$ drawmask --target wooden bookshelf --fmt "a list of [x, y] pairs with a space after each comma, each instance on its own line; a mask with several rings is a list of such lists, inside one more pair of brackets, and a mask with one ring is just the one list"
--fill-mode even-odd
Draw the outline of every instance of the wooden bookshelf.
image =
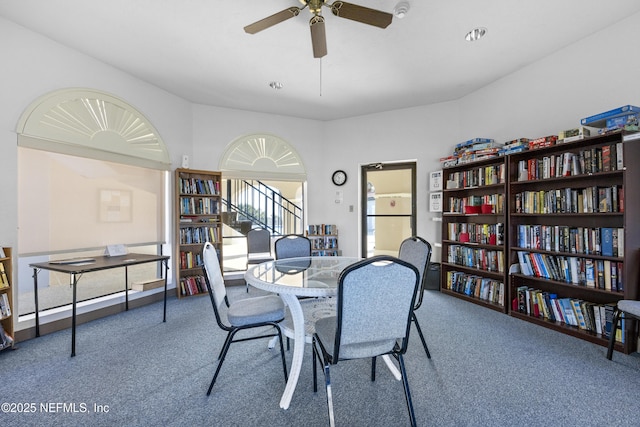
[[454, 166], [443, 169], [444, 188], [443, 193], [441, 287], [442, 292], [506, 313], [508, 308], [506, 271], [508, 267], [505, 261], [505, 247], [507, 227], [506, 187], [507, 167], [504, 156]]
[[327, 224], [320, 224], [316, 225], [308, 225], [306, 235], [311, 241], [312, 256], [339, 256], [341, 253], [338, 242], [338, 230], [335, 225]]
[[207, 292], [202, 271], [202, 250], [205, 242], [209, 241], [216, 247], [222, 270], [222, 247], [221, 196], [220, 192], [222, 177], [220, 172], [187, 169], [175, 169], [175, 230], [176, 230], [174, 263], [177, 281], [176, 291], [179, 298]]
[[[620, 132], [509, 155], [508, 160], [508, 255], [508, 262], [520, 271], [509, 275], [510, 314], [515, 317], [605, 346], [609, 341], [602, 329], [606, 324], [601, 317], [610, 316], [617, 301], [621, 299], [638, 299], [640, 224], [637, 218], [640, 211], [640, 198], [634, 193], [640, 182], [640, 168], [634, 167], [640, 159], [640, 145], [636, 142], [624, 142], [624, 135]], [[624, 343], [616, 342], [616, 349], [625, 353], [636, 351], [636, 338], [632, 332], [633, 322], [628, 321], [623, 329]], [[581, 310], [574, 309], [578, 325], [572, 325], [570, 313], [563, 313], [554, 298], [566, 302], [577, 301]]]
[[14, 342], [14, 332], [13, 325], [14, 321], [13, 317], [14, 313], [12, 283], [12, 248], [4, 247], [0, 256], [0, 326], [1, 324], [0, 334], [4, 331], [4, 336], [0, 335], [0, 350], [4, 350], [9, 348], [13, 348]]

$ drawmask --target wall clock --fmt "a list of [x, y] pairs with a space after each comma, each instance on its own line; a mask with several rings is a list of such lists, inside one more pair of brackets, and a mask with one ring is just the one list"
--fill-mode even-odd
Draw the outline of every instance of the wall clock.
[[347, 173], [342, 170], [337, 170], [333, 173], [332, 178], [332, 182], [337, 186], [341, 186], [345, 184], [347, 180]]

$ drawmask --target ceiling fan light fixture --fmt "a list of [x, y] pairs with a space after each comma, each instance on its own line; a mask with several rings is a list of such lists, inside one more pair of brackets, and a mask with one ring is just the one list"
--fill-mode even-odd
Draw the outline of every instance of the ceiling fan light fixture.
[[394, 7], [393, 12], [394, 16], [400, 19], [404, 18], [409, 10], [410, 9], [410, 5], [408, 1], [401, 1]]
[[275, 90], [279, 90], [283, 88], [283, 83], [277, 81], [273, 81], [269, 83], [269, 85], [270, 87]]
[[465, 39], [466, 40], [471, 42], [476, 41], [484, 37], [486, 34], [488, 30], [486, 28], [482, 27], [478, 27], [470, 31], [466, 34]]

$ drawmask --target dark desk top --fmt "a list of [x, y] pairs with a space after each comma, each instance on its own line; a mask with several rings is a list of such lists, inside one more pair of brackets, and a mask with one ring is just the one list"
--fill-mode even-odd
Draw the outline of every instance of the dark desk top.
[[[107, 269], [147, 263], [157, 261], [163, 261], [171, 258], [165, 255], [157, 255], [130, 253], [122, 256], [104, 256], [86, 257], [78, 258], [77, 263], [71, 263], [74, 259], [65, 260], [61, 260], [70, 263], [60, 263], [60, 261], [37, 263], [30, 264], [30, 268], [38, 268], [53, 271], [74, 274], [103, 270]], [[92, 261], [86, 261], [89, 257]]]

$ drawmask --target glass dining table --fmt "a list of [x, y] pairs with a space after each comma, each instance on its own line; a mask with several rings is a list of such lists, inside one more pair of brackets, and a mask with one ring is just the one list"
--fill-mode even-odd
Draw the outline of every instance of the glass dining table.
[[[311, 257], [289, 258], [265, 262], [248, 269], [245, 275], [245, 279], [248, 284], [259, 289], [279, 294], [288, 308], [291, 319], [286, 319], [283, 323], [283, 332], [288, 336], [294, 339], [294, 347], [288, 381], [280, 401], [280, 408], [288, 409], [298, 380], [302, 365], [305, 342], [309, 342], [314, 331], [314, 323], [317, 318], [336, 315], [336, 298], [338, 291], [338, 281], [340, 274], [345, 268], [362, 259], [355, 257], [328, 256], [330, 257]], [[383, 359], [396, 378], [400, 381], [400, 374], [387, 355]], [[293, 325], [293, 330], [286, 326], [289, 320]], [[313, 298], [300, 300], [299, 297], [311, 297]]]

